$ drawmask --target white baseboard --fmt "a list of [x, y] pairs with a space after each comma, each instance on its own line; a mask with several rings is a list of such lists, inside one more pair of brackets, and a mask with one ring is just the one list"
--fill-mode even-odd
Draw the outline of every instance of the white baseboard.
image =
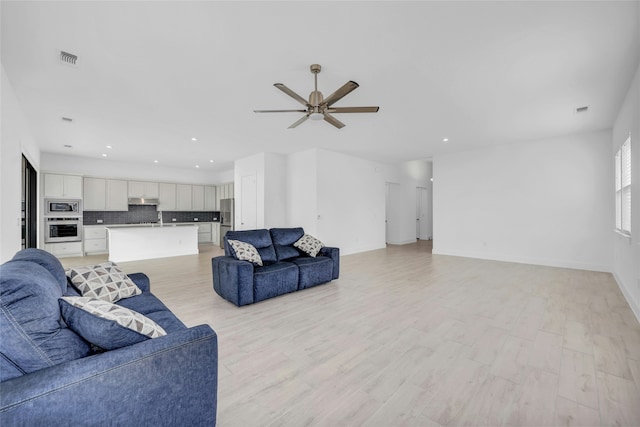
[[617, 284], [634, 314], [640, 324], [640, 307], [639, 303], [634, 300], [629, 292], [622, 279], [613, 271], [613, 276]]
[[572, 261], [566, 261], [546, 259], [521, 257], [506, 255], [478, 253], [459, 251], [453, 251], [441, 250], [434, 248], [432, 253], [435, 255], [442, 255], [455, 256], [479, 259], [517, 263], [537, 265], [553, 267], [574, 269], [612, 273], [612, 266], [605, 265], [581, 263]]
[[414, 238], [412, 239], [395, 241], [391, 241], [387, 242], [388, 244], [399, 245], [403, 245], [407, 244], [416, 243], [417, 240]]

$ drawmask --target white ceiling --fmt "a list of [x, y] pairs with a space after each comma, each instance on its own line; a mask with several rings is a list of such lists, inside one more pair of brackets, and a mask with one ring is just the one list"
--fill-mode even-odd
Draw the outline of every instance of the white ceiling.
[[[287, 153], [319, 147], [386, 163], [428, 158], [443, 152], [610, 128], [640, 59], [639, 1], [507, 2], [265, 2], [146, 2], [15, 2], [2, 0], [2, 63], [42, 151], [98, 158], [105, 152], [112, 159], [178, 167], [229, 170], [234, 160], [259, 152]], [[350, 79], [361, 85], [335, 106], [380, 105], [378, 114], [336, 114], [347, 126], [339, 130], [324, 122], [307, 122], [295, 129], [286, 129], [301, 113], [255, 114], [252, 109], [298, 109], [300, 105], [272, 85], [279, 81], [306, 98], [313, 89], [312, 63], [322, 64], [318, 88], [327, 96]], [[60, 63], [58, 59], [60, 49], [80, 56], [77, 69]], [[575, 108], [588, 105], [589, 112], [576, 115]], [[62, 117], [74, 118], [69, 124]]]

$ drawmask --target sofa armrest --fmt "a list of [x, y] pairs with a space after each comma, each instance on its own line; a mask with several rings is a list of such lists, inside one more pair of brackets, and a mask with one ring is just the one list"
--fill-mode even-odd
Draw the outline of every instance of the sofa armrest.
[[333, 263], [333, 272], [332, 279], [334, 280], [339, 278], [340, 264], [340, 255], [339, 248], [333, 247], [322, 247], [318, 254], [319, 255], [328, 257], [332, 259]]
[[221, 256], [212, 258], [212, 263], [213, 285], [215, 292], [222, 297], [238, 306], [250, 304], [254, 302], [253, 278], [254, 268], [250, 262], [238, 260], [232, 257]]
[[149, 278], [146, 274], [142, 273], [131, 273], [133, 274], [128, 274], [128, 277], [140, 288], [142, 292], [149, 292], [150, 290], [150, 282]]
[[19, 426], [28, 425], [99, 425], [139, 426], [144, 425], [216, 425], [218, 356], [217, 335], [208, 325], [202, 325], [119, 349], [67, 362], [2, 382], [0, 386], [0, 419], [3, 425]]

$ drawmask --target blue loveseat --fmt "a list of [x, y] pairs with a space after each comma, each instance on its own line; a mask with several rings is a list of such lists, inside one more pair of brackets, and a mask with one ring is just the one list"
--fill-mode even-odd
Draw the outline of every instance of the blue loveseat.
[[147, 425], [215, 425], [217, 402], [217, 335], [207, 324], [188, 329], [150, 290], [148, 277], [141, 273], [128, 275], [143, 293], [116, 302], [153, 320], [166, 331], [166, 335], [113, 350], [105, 351], [92, 346], [68, 327], [62, 318], [58, 299], [62, 296], [77, 296], [60, 263], [53, 255], [39, 249], [27, 249], [17, 253], [13, 259], [0, 266], [0, 426], [90, 425], [142, 426]]
[[[246, 305], [284, 294], [329, 282], [339, 277], [340, 256], [338, 247], [323, 247], [315, 257], [311, 257], [292, 245], [305, 235], [303, 228], [278, 228], [227, 232], [224, 238], [225, 256], [212, 258], [213, 287], [217, 294], [238, 306]], [[237, 240], [251, 244], [256, 248], [264, 265], [256, 266], [249, 261], [239, 260], [234, 257], [228, 240]]]

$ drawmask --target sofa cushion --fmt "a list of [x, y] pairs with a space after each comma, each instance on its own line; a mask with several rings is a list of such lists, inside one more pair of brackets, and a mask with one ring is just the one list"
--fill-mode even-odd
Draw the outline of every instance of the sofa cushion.
[[314, 258], [324, 245], [321, 241], [310, 235], [306, 234], [303, 236], [293, 244], [294, 246]]
[[299, 289], [303, 289], [331, 281], [333, 274], [333, 262], [329, 257], [319, 256], [314, 258], [310, 257], [301, 257], [291, 260], [299, 269]]
[[64, 362], [87, 356], [90, 352], [90, 345], [62, 323], [58, 301], [62, 294], [60, 285], [50, 272], [37, 263], [16, 260], [7, 262], [0, 267], [0, 328], [2, 335], [0, 342], [0, 352], [3, 356], [3, 366], [13, 365], [16, 369], [0, 370], [0, 381], [13, 377], [17, 372], [28, 373]]
[[156, 297], [149, 292], [143, 292], [143, 294], [118, 301], [117, 305], [124, 307], [137, 312], [153, 320], [165, 330], [168, 334], [187, 329], [185, 325]]
[[298, 288], [298, 268], [294, 264], [287, 262], [278, 262], [260, 267], [255, 267], [254, 272], [254, 300], [255, 302], [270, 298], [287, 293], [296, 291]]
[[95, 298], [85, 297], [61, 297], [59, 302], [62, 315], [69, 327], [92, 344], [107, 350], [111, 350], [131, 345], [148, 339], [167, 335], [165, 331], [157, 323], [141, 314], [127, 308]]
[[227, 232], [224, 239], [225, 247], [225, 255], [230, 256], [234, 256], [232, 249], [228, 243], [228, 240], [237, 240], [251, 244], [257, 249], [264, 264], [272, 263], [277, 261], [275, 250], [268, 230], [264, 229], [258, 230], [232, 231]]
[[115, 302], [123, 298], [127, 298], [136, 295], [140, 295], [142, 292], [128, 276], [113, 262], [107, 262], [97, 265], [73, 268], [69, 270], [69, 276], [73, 284], [80, 292], [82, 296], [95, 298], [110, 302]]
[[36, 263], [42, 266], [53, 276], [60, 287], [63, 295], [67, 292], [67, 277], [64, 268], [58, 259], [52, 254], [43, 250], [35, 248], [29, 248], [17, 252], [11, 260], [28, 261]]
[[302, 254], [292, 245], [297, 241], [305, 234], [303, 228], [299, 227], [295, 228], [273, 228], [269, 230], [274, 246], [278, 261], [283, 261], [300, 256]]
[[261, 257], [257, 250], [252, 244], [244, 242], [237, 240], [228, 240], [229, 245], [231, 246], [234, 257], [239, 260], [248, 261], [257, 266], [262, 266], [263, 264]]

